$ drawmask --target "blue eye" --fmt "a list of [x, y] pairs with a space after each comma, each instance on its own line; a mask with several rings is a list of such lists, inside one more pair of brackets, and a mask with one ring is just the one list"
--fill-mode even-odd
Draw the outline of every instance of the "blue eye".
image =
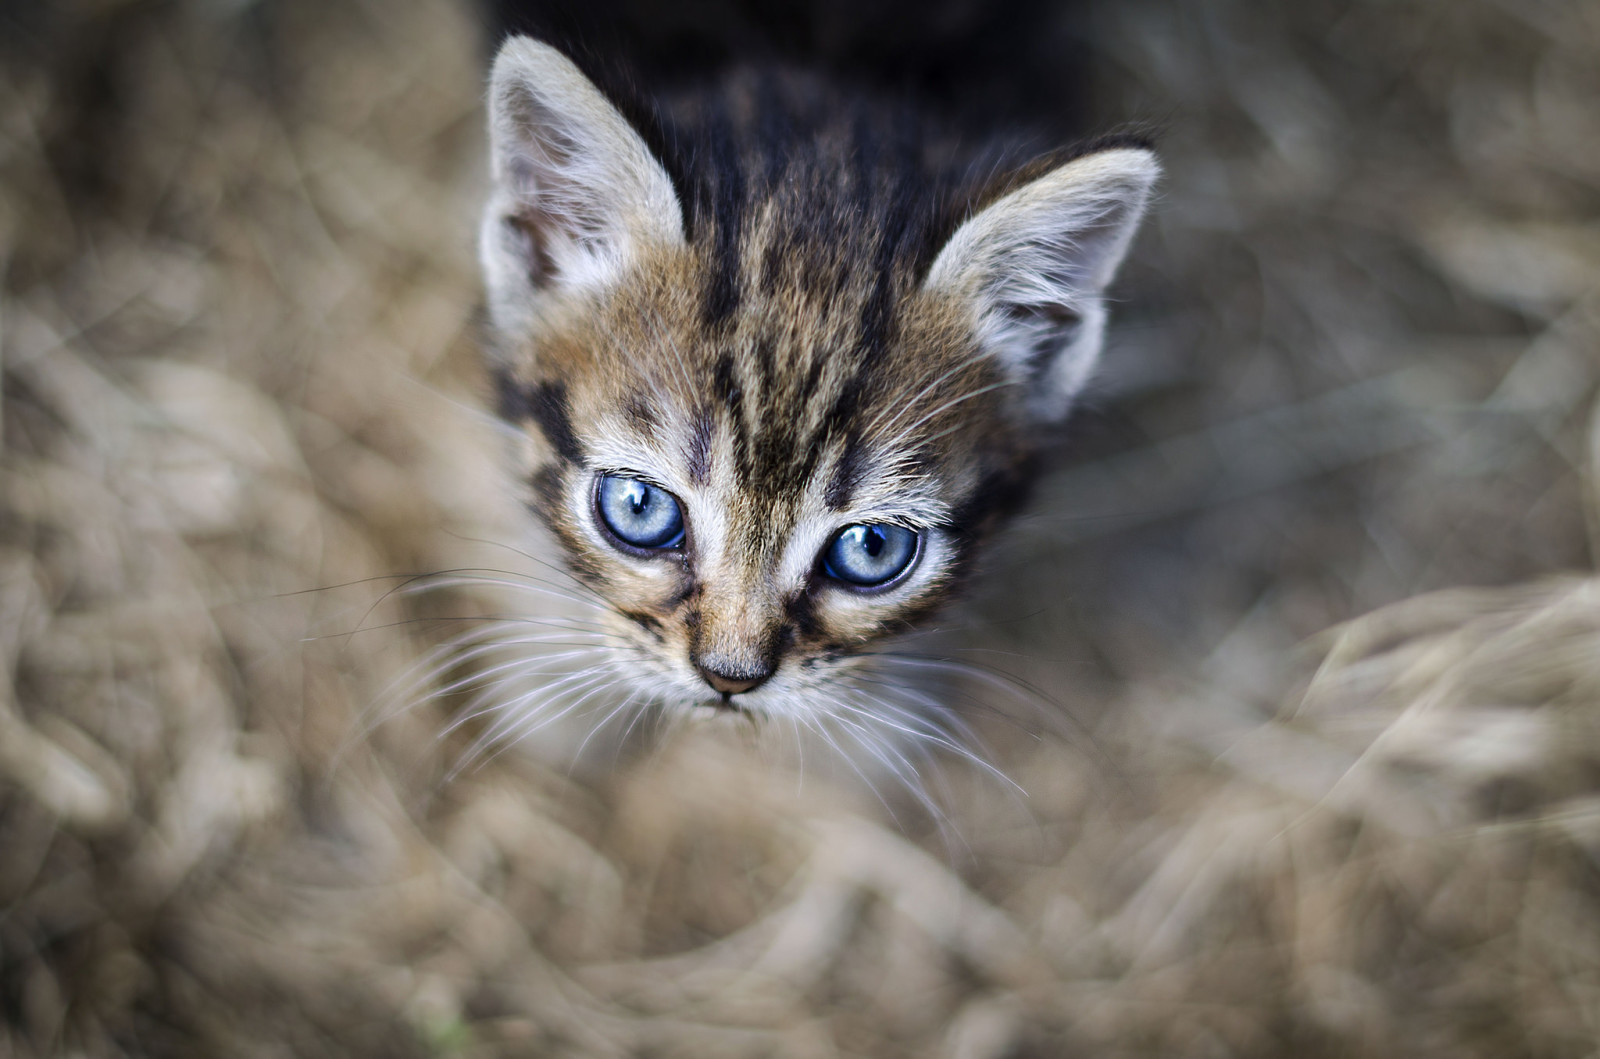
[[684, 537], [684, 522], [678, 502], [671, 494], [660, 488], [637, 479], [616, 475], [605, 475], [600, 479], [596, 494], [596, 508], [605, 525], [622, 543], [644, 549], [670, 549], [680, 546]]
[[846, 527], [834, 538], [823, 554], [823, 569], [832, 578], [861, 587], [877, 587], [892, 581], [908, 568], [917, 554], [919, 537], [915, 531], [890, 524], [857, 524]]

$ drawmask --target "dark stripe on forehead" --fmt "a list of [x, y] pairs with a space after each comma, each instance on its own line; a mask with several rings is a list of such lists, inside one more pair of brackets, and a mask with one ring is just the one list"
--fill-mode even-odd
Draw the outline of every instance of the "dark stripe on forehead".
[[755, 340], [753, 347], [753, 359], [761, 390], [769, 394], [777, 390], [777, 370], [775, 344], [770, 335], [763, 335]]
[[821, 377], [826, 365], [826, 358], [821, 355], [814, 355], [801, 387], [800, 394], [802, 400], [808, 403], [814, 399], [821, 381]]
[[[828, 358], [861, 360], [859, 352], [850, 351], [830, 354], [814, 349], [801, 374], [799, 364], [782, 364], [773, 340], [762, 338], [754, 342], [747, 359], [741, 360], [732, 350], [723, 352], [711, 369], [711, 415], [725, 417], [737, 473], [747, 486], [760, 488], [766, 495], [785, 495], [804, 488], [817, 474], [833, 474], [831, 493], [843, 505], [857, 475], [858, 463], [845, 467], [841, 478], [838, 469], [818, 471], [824, 454], [842, 448], [838, 443], [859, 433], [858, 422], [871, 373], [863, 364], [832, 385], [823, 385]], [[709, 439], [691, 438], [691, 453], [700, 446], [709, 447]], [[691, 461], [690, 474], [707, 473], [699, 461]], [[708, 435], [713, 426], [703, 422], [698, 429]], [[813, 418], [816, 425], [807, 431], [804, 420]], [[820, 406], [820, 414], [807, 411], [811, 406]]]
[[704, 485], [709, 481], [710, 469], [710, 455], [713, 426], [713, 419], [709, 411], [703, 411], [696, 414], [686, 456], [687, 472], [691, 481], [698, 485]]
[[836, 512], [842, 511], [849, 506], [860, 480], [862, 452], [859, 438], [853, 431], [846, 439], [844, 451], [834, 465], [824, 496], [824, 501], [830, 509]]
[[709, 269], [702, 295], [702, 322], [707, 328], [715, 327], [733, 315], [741, 301], [740, 248], [746, 204], [747, 182], [727, 105], [722, 98], [712, 98], [704, 110], [704, 147], [710, 157], [702, 170], [702, 179], [697, 186], [696, 229], [709, 231], [711, 241]]
[[559, 456], [571, 463], [580, 463], [585, 458], [582, 447], [572, 428], [565, 385], [557, 381], [540, 385], [524, 393], [529, 413]]
[[841, 385], [833, 401], [810, 442], [813, 447], [820, 447], [832, 439], [853, 433], [857, 427], [855, 420], [870, 382], [870, 370], [860, 365]]
[[732, 352], [724, 352], [718, 357], [713, 370], [713, 392], [716, 398], [729, 414], [736, 418], [740, 417], [744, 393]]
[[802, 443], [794, 427], [780, 412], [768, 417], [752, 440], [744, 470], [752, 484], [759, 483], [781, 495], [802, 489], [812, 476], [821, 455], [820, 447]]
[[623, 407], [624, 413], [631, 425], [642, 434], [653, 434], [660, 425], [655, 412], [646, 398], [641, 394], [636, 393], [628, 398]]

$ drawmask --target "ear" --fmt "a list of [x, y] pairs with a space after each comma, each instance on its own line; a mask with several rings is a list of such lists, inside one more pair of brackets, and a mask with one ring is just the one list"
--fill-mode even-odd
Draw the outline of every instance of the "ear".
[[682, 211], [669, 176], [628, 121], [566, 57], [549, 46], [526, 37], [512, 37], [502, 47], [493, 66], [488, 99], [493, 188], [480, 231], [480, 253], [486, 277], [491, 318], [504, 329], [526, 322], [539, 293], [552, 289], [599, 289], [617, 280], [646, 245], [683, 243]]
[[971, 306], [979, 342], [997, 358], [1019, 386], [1027, 413], [1037, 421], [1059, 421], [1087, 381], [1101, 350], [1105, 319], [1105, 291], [1126, 252], [1160, 171], [1152, 151], [1120, 146], [1075, 159], [999, 199], [963, 223], [937, 256], [925, 282], [925, 289], [957, 296]]

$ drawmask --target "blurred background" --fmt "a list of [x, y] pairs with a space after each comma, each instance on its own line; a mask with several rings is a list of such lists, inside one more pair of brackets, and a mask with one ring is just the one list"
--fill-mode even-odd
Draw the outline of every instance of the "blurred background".
[[470, 541], [516, 541], [475, 356], [474, 216], [483, 191], [482, 81], [492, 38], [519, 18], [569, 18], [551, 31], [601, 34], [631, 7], [602, 4], [588, 27], [567, 15], [441, 0], [61, 0], [0, 3], [0, 1056], [1591, 1056], [1600, 1037], [1600, 584], [1594, 578], [1600, 392], [1600, 7], [1582, 0], [1243, 0], [934, 6], [907, 24], [892, 5], [674, 6], [641, 75], [668, 78], [694, 47], [783, 59], [772, 41], [800, 40], [850, 75], [921, 93], [980, 125], [986, 113], [1054, 135], [1134, 128], [1155, 134], [1169, 174], [1120, 287], [1103, 379], [1059, 446], [1054, 471], [939, 649], [999, 669], [1049, 702], [1058, 724], [989, 722], [1003, 691], [972, 687], [975, 723], [1025, 794], [949, 762], [940, 821], [819, 770], [801, 779], [744, 730], [696, 725], [604, 769], [503, 752], [447, 780], [471, 732], [446, 734], [450, 703], [428, 702], [373, 723], [374, 709], [453, 624], [483, 609], [471, 596], [389, 594], [401, 575], [463, 566]]

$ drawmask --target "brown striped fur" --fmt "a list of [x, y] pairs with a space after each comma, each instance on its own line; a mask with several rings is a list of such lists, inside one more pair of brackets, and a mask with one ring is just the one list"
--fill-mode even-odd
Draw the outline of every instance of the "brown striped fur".
[[[632, 123], [556, 51], [513, 38], [497, 63], [490, 104], [497, 184], [482, 230], [501, 409], [522, 431], [517, 459], [530, 506], [560, 540], [569, 567], [607, 602], [606, 619], [630, 677], [622, 683], [668, 705], [719, 704], [806, 720], [829, 713], [833, 687], [883, 638], [915, 627], [951, 598], [980, 546], [1022, 499], [1039, 430], [1064, 413], [1099, 349], [1102, 290], [1127, 244], [1155, 171], [1147, 149], [1117, 142], [1027, 167], [996, 167], [1000, 152], [961, 157], [909, 112], [839, 96], [795, 74], [743, 75]], [[596, 482], [607, 472], [644, 479], [678, 498], [688, 529], [682, 549], [650, 555], [620, 545], [595, 515]], [[824, 576], [818, 559], [836, 532], [856, 523], [896, 523], [921, 533], [921, 552], [906, 578], [866, 592]], [[745, 694], [717, 693], [702, 672], [771, 675]]]

